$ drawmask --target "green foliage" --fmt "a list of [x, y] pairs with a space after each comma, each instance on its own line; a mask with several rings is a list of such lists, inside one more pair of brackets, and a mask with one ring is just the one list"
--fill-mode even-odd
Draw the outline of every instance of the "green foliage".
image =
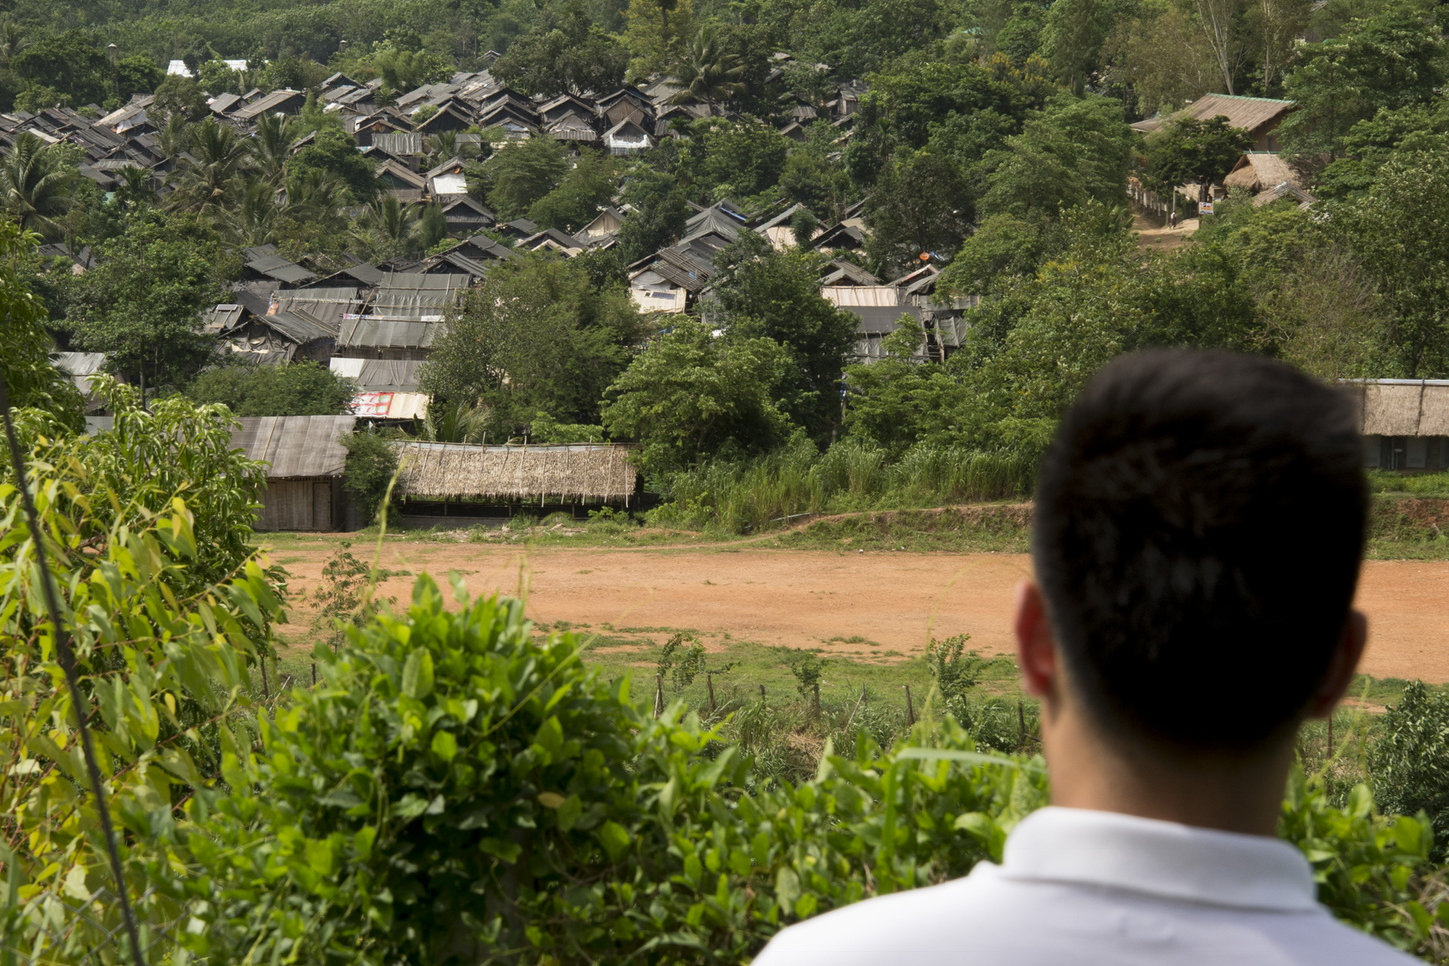
[[382, 599], [376, 595], [376, 582], [382, 575], [350, 552], [351, 543], [343, 540], [338, 549], [324, 562], [318, 586], [311, 596], [318, 609], [312, 623], [313, 630], [320, 635], [318, 641], [331, 647], [334, 653], [347, 641], [347, 628], [361, 628], [375, 618], [385, 604], [395, 602], [393, 598]]
[[789, 445], [756, 460], [713, 461], [665, 478], [664, 490], [671, 502], [655, 511], [659, 518], [681, 525], [743, 533], [800, 514], [882, 508], [926, 506], [1024, 497], [1030, 492], [1035, 480], [1035, 459], [1014, 453], [983, 452], [924, 443], [909, 448], [898, 458], [868, 442], [848, 437], [834, 444], [822, 456], [808, 441], [797, 435]]
[[377, 432], [358, 431], [340, 439], [348, 453], [343, 479], [343, 488], [346, 493], [363, 504], [364, 519], [370, 522], [377, 519], [387, 500], [398, 466], [396, 452]]
[[587, 154], [579, 158], [572, 169], [555, 187], [528, 208], [528, 218], [543, 228], [554, 228], [573, 233], [597, 217], [600, 208], [611, 201], [615, 190], [615, 164], [605, 155]]
[[881, 173], [866, 201], [866, 211], [872, 230], [868, 246], [872, 259], [881, 266], [886, 277], [896, 277], [922, 254], [943, 256], [957, 249], [967, 234], [975, 213], [971, 189], [956, 162], [928, 148], [899, 152]]
[[1197, 183], [1204, 192], [1211, 183], [1221, 180], [1253, 142], [1247, 131], [1229, 126], [1227, 117], [1220, 115], [1210, 119], [1183, 118], [1172, 122], [1148, 139], [1146, 176], [1150, 185], [1160, 193], [1170, 193], [1182, 184]]
[[656, 663], [656, 674], [661, 677], [667, 674], [672, 674], [672, 680], [676, 690], [688, 687], [705, 667], [705, 649], [697, 639], [685, 634], [675, 634], [662, 646], [659, 658]]
[[605, 442], [602, 426], [590, 424], [562, 423], [555, 420], [547, 412], [539, 412], [529, 425], [527, 434], [530, 441], [542, 444], [558, 444], [601, 443]]
[[494, 267], [481, 285], [470, 290], [450, 316], [447, 333], [438, 339], [421, 375], [424, 390], [443, 400], [490, 406], [499, 433], [520, 434], [541, 410], [568, 422], [595, 423], [603, 390], [628, 364], [629, 348], [641, 335], [641, 321], [631, 299], [622, 288], [596, 288], [583, 263], [531, 254]]
[[126, 233], [98, 247], [98, 264], [84, 274], [67, 279], [64, 290], [67, 321], [79, 348], [108, 353], [113, 370], [151, 391], [184, 387], [214, 356], [215, 339], [201, 332], [201, 311], [223, 300], [223, 284], [240, 272], [236, 257], [223, 254], [215, 234], [190, 216], [167, 217], [152, 209], [132, 220]]
[[0, 311], [6, 322], [0, 326], [0, 364], [11, 405], [18, 409], [34, 408], [42, 411], [58, 425], [74, 431], [80, 429], [83, 402], [71, 378], [52, 364], [49, 357], [52, 341], [44, 326], [49, 314], [28, 283], [28, 262], [36, 258], [37, 236], [25, 232], [14, 222], [0, 221]]
[[1342, 148], [1342, 139], [1357, 122], [1373, 117], [1381, 108], [1394, 109], [1431, 101], [1445, 77], [1445, 45], [1442, 31], [1429, 26], [1424, 15], [1407, 6], [1392, 8], [1366, 20], [1355, 22], [1345, 34], [1307, 46], [1285, 80], [1285, 96], [1296, 101], [1300, 107], [1286, 118], [1280, 129], [1286, 153], [1308, 159], [1320, 154], [1336, 155]]
[[509, 142], [486, 162], [485, 166], [491, 176], [491, 186], [488, 192], [488, 201], [505, 220], [524, 214], [536, 202], [548, 195], [561, 182], [568, 170], [562, 146], [552, 138], [541, 137]]
[[32, 230], [49, 239], [57, 238], [61, 232], [60, 217], [72, 207], [72, 187], [77, 177], [77, 169], [74, 162], [59, 145], [46, 145], [31, 132], [23, 132], [17, 136], [0, 164], [0, 207], [24, 229]]
[[1402, 700], [1385, 714], [1381, 738], [1372, 745], [1368, 770], [1376, 800], [1384, 810], [1394, 814], [1427, 816], [1439, 841], [1434, 851], [1435, 858], [1442, 863], [1449, 850], [1443, 842], [1449, 834], [1449, 697], [1439, 690], [1431, 691], [1420, 682], [1413, 682], [1405, 689]]
[[789, 422], [770, 395], [788, 362], [785, 348], [768, 337], [716, 337], [707, 324], [682, 316], [674, 327], [652, 340], [607, 390], [602, 422], [615, 439], [635, 439], [641, 444], [635, 463], [648, 475], [677, 471], [730, 447], [744, 453], [766, 451], [785, 438]]
[[1406, 151], [1396, 155], [1380, 171], [1375, 186], [1347, 206], [1336, 226], [1344, 241], [1378, 283], [1389, 314], [1383, 333], [1389, 372], [1380, 373], [1414, 378], [1449, 374], [1449, 323], [1443, 308], [1449, 301], [1449, 233], [1439, 230], [1449, 216], [1449, 137], [1440, 137], [1426, 149]]
[[189, 123], [198, 122], [209, 116], [206, 93], [194, 79], [180, 75], [166, 75], [154, 89], [154, 98], [151, 110], [157, 115], [158, 126], [163, 125], [171, 118], [178, 117]]
[[500, 82], [525, 94], [549, 97], [566, 93], [580, 95], [591, 91], [601, 95], [621, 87], [629, 55], [626, 48], [592, 23], [578, 0], [565, 4], [561, 17], [557, 11], [542, 12], [530, 30], [515, 41], [489, 69]]
[[373, 164], [358, 153], [354, 142], [341, 131], [321, 130], [312, 141], [297, 151], [289, 165], [289, 192], [295, 195], [301, 182], [313, 171], [330, 175], [343, 183], [356, 201], [366, 203], [375, 198], [379, 190]]
[[738, 242], [722, 252], [717, 262], [722, 268], [712, 287], [730, 338], [771, 339], [786, 351], [788, 362], [771, 388], [771, 396], [791, 420], [817, 439], [825, 439], [840, 422], [840, 378], [856, 340], [857, 318], [831, 304], [820, 294], [818, 280], [823, 257], [797, 247], [778, 252], [757, 234], [743, 232]]
[[225, 404], [237, 416], [331, 415], [347, 413], [355, 390], [354, 381], [336, 375], [324, 366], [308, 361], [288, 364], [267, 366], [231, 366], [209, 370], [201, 374], [186, 391], [186, 395], [197, 402]]

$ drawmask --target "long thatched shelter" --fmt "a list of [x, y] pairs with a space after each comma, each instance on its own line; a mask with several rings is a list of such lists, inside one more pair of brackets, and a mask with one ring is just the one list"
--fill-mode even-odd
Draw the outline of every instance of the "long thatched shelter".
[[1449, 380], [1413, 380], [1386, 379], [1353, 381], [1345, 384], [1346, 388], [1357, 396], [1360, 406], [1365, 462], [1366, 467], [1400, 470], [1434, 470], [1449, 469]]
[[639, 476], [629, 458], [632, 447], [613, 444], [532, 445], [479, 445], [409, 441], [393, 443], [399, 459], [398, 487], [409, 504], [468, 504], [511, 507], [588, 505], [630, 507], [639, 487]]

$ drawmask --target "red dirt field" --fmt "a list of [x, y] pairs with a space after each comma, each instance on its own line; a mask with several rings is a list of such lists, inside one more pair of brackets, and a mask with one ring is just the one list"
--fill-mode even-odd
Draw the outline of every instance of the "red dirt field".
[[[741, 549], [528, 549], [482, 544], [392, 542], [384, 546], [380, 566], [413, 574], [430, 572], [445, 586], [448, 571], [461, 572], [471, 593], [516, 592], [526, 585], [530, 618], [551, 624], [561, 621], [664, 639], [670, 629], [692, 630], [714, 646], [728, 638], [795, 647], [822, 647], [844, 656], [882, 658], [881, 649], [907, 656], [920, 653], [930, 638], [969, 632], [972, 646], [988, 654], [1010, 650], [1010, 618], [1015, 585], [1031, 571], [1028, 557], [1010, 554], [850, 553]], [[1373, 561], [1367, 563], [1357, 603], [1370, 617], [1370, 643], [1360, 670], [1377, 677], [1417, 678], [1434, 683], [1449, 683], [1449, 562]], [[310, 592], [333, 545], [331, 540], [278, 549], [276, 556], [293, 575], [292, 590]], [[297, 607], [298, 624], [282, 629], [292, 641], [306, 640], [309, 608]], [[382, 590], [406, 602], [412, 576], [387, 579]], [[373, 546], [361, 540], [352, 549], [359, 558], [369, 559]]]

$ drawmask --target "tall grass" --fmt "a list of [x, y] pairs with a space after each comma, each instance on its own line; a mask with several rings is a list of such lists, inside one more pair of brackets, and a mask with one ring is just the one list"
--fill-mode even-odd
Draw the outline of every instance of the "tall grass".
[[877, 509], [899, 509], [1027, 497], [1035, 481], [1036, 457], [978, 451], [927, 443], [917, 444], [893, 462], [882, 448], [855, 439], [842, 440], [821, 454], [803, 438], [777, 452], [751, 461], [711, 463], [673, 477], [667, 485], [668, 503], [655, 512], [659, 520], [699, 528], [718, 528], [738, 533], [757, 529], [799, 514]]

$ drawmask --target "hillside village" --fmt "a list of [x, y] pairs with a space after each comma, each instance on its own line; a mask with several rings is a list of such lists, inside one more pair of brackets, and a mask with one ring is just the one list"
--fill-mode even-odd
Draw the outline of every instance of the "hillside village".
[[[349, 426], [419, 435], [437, 445], [624, 445], [651, 488], [668, 493], [674, 474], [780, 454], [802, 439], [823, 457], [834, 444], [878, 449], [889, 462], [928, 445], [1030, 461], [1071, 391], [1111, 354], [1142, 344], [1200, 344], [1273, 352], [1327, 378], [1419, 379], [1449, 375], [1449, 337], [1436, 294], [1447, 282], [1432, 250], [1396, 257], [1398, 239], [1431, 239], [1437, 193], [1423, 189], [1448, 121], [1443, 33], [1425, 13], [1395, 9], [1348, 21], [1312, 12], [1238, 50], [1262, 72], [1194, 69], [1195, 46], [1166, 66], [1138, 60], [1121, 31], [1167, 23], [1141, 12], [1076, 40], [1052, 19], [1031, 44], [1007, 39], [1014, 23], [955, 27], [937, 10], [939, 37], [894, 37], [895, 54], [841, 50], [833, 67], [796, 44], [752, 50], [729, 19], [689, 19], [656, 49], [642, 36], [656, 14], [630, 8], [625, 33], [613, 36], [578, 11], [540, 17], [503, 50], [469, 54], [464, 71], [406, 32], [352, 48], [342, 39], [327, 59], [279, 51], [276, 61], [190, 54], [161, 68], [141, 55], [95, 61], [91, 88], [29, 87], [0, 116], [0, 172], [7, 210], [44, 241], [29, 270], [50, 311], [57, 360], [75, 379], [93, 416], [106, 411], [93, 380], [108, 371], [150, 396], [178, 392], [235, 406], [255, 372], [286, 372], [292, 397], [243, 406], [245, 417], [350, 417]], [[17, 71], [66, 82], [34, 65], [96, 55], [76, 33], [34, 43], [6, 31]], [[1383, 444], [1382, 465], [1413, 469], [1446, 463], [1449, 446], [1410, 434]], [[439, 513], [493, 489], [432, 484]], [[610, 494], [614, 506], [635, 500], [639, 479], [571, 489]], [[513, 504], [550, 502], [546, 487], [504, 486]], [[1376, 75], [1373, 58], [1390, 49], [1407, 66], [1396, 79]], [[344, 519], [333, 479], [325, 522]], [[107, 91], [106, 107], [74, 103], [86, 91]], [[1165, 249], [1135, 242], [1140, 227], [1171, 243]]]

